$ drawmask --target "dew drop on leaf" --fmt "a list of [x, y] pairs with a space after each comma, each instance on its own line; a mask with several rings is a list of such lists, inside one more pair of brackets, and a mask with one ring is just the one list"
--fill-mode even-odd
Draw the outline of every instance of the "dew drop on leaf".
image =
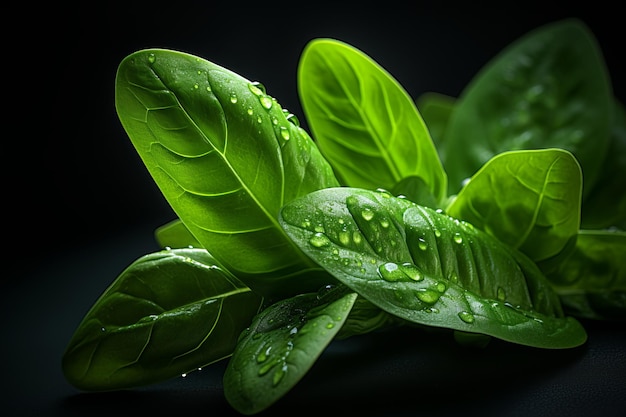
[[456, 234], [455, 232], [453, 239], [455, 243], [460, 244], [463, 242], [463, 239], [461, 235], [457, 232]]
[[317, 232], [319, 233], [315, 233], [309, 240], [309, 243], [313, 246], [319, 248], [326, 246], [330, 244], [330, 241], [326, 235], [320, 232]]
[[470, 324], [474, 322], [475, 318], [473, 314], [469, 312], [465, 311], [462, 311], [458, 313], [459, 318], [464, 322]]
[[368, 221], [372, 220], [374, 216], [374, 212], [370, 209], [366, 208], [361, 213], [362, 217], [367, 221]]
[[425, 289], [418, 291], [416, 295], [419, 300], [425, 303], [429, 304], [433, 304], [438, 301], [440, 297], [440, 293], [436, 291], [428, 289]]

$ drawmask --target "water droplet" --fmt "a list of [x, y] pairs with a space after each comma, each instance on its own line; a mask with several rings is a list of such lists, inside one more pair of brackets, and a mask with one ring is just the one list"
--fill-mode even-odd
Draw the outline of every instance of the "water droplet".
[[207, 86], [206, 89], [208, 92], [211, 92], [212, 90], [210, 86]]
[[316, 226], [315, 225], [314, 231], [319, 233], [323, 233], [325, 232], [325, 228], [324, 227], [321, 223]]
[[381, 188], [377, 188], [376, 191], [380, 193], [382, 197], [387, 198], [393, 197], [392, 196], [392, 195], [387, 189]]
[[460, 244], [463, 242], [463, 239], [459, 232], [455, 233], [453, 239], [455, 243]]
[[289, 334], [293, 336], [294, 335], [298, 332], [298, 328], [294, 326], [290, 329]]
[[380, 222], [381, 227], [386, 228], [388, 228], [390, 224], [388, 220], [386, 219], [382, 219]]
[[263, 120], [261, 116], [258, 116], [257, 119], [257, 123], [260, 123], [258, 124], [262, 123]]
[[198, 84], [194, 84], [194, 89], [198, 89], [199, 87], [199, 85]]
[[441, 231], [439, 229], [435, 229], [434, 232], [435, 236], [437, 237], [441, 237]]
[[232, 93], [230, 97], [230, 102], [234, 104], [238, 102], [238, 99], [235, 93]]
[[288, 369], [288, 368], [286, 364], [280, 368], [275, 371], [273, 377], [272, 381], [274, 386], [275, 386], [282, 380], [286, 373]]
[[330, 241], [326, 235], [322, 233], [318, 232], [319, 233], [315, 233], [309, 240], [309, 243], [313, 246], [319, 248], [326, 246], [330, 244]]
[[428, 244], [427, 243], [423, 238], [419, 238], [418, 241], [418, 246], [420, 250], [424, 251], [428, 248]]
[[271, 99], [267, 96], [261, 96], [259, 99], [262, 106], [266, 109], [271, 109], [273, 103]]
[[105, 327], [101, 327], [100, 331], [101, 329], [101, 332], [106, 332], [106, 328]]
[[387, 281], [391, 282], [405, 279], [407, 276], [399, 267], [396, 263], [389, 262], [379, 266], [378, 270], [381, 277]]
[[436, 285], [436, 290], [441, 293], [445, 292], [447, 288], [445, 284], [446, 283], [440, 282], [439, 281]]
[[181, 377], [185, 378], [187, 375], [187, 373], [183, 373], [182, 372]]
[[419, 281], [423, 280], [423, 276], [420, 270], [414, 264], [410, 263], [404, 263], [399, 266], [399, 268], [406, 276], [415, 281]]
[[448, 278], [449, 281], [455, 284], [458, 283], [459, 279], [457, 274], [454, 271], [453, 274], [452, 272]]
[[335, 324], [331, 322], [327, 324], [326, 327], [327, 329], [331, 329], [334, 328]]
[[354, 243], [358, 245], [359, 244], [362, 242], [362, 237], [360, 233], [356, 231], [354, 231], [353, 234], [353, 239]]
[[149, 63], [153, 64], [156, 60], [156, 58], [154, 54], [155, 53], [151, 53], [148, 55], [148, 59]]
[[346, 231], [343, 231], [339, 233], [339, 240], [342, 245], [347, 246], [350, 242], [350, 233]]
[[262, 366], [259, 368], [258, 373], [259, 376], [262, 376], [268, 373], [277, 363], [277, 359], [275, 359], [271, 361], [266, 363]]
[[253, 115], [254, 112], [252, 108], [248, 108], [247, 111], [248, 115]]
[[296, 126], [300, 127], [300, 123], [299, 120], [294, 114], [290, 113], [286, 116], [287, 121], [288, 121]]
[[261, 96], [266, 94], [266, 90], [264, 86], [261, 83], [257, 82], [253, 82], [248, 84], [249, 89], [253, 94], [257, 96]]
[[464, 322], [470, 324], [474, 322], [475, 318], [473, 314], [469, 312], [465, 311], [462, 311], [458, 313], [459, 318]]
[[282, 126], [280, 128], [280, 133], [281, 137], [285, 140], [289, 140], [290, 139], [290, 135], [288, 130], [286, 127]]
[[416, 295], [419, 300], [425, 303], [429, 304], [433, 304], [438, 301], [440, 297], [440, 293], [436, 291], [428, 289], [423, 289], [419, 291], [418, 291]]
[[361, 213], [362, 217], [367, 221], [368, 221], [372, 220], [374, 216], [374, 212], [370, 209], [369, 208], [365, 208]]

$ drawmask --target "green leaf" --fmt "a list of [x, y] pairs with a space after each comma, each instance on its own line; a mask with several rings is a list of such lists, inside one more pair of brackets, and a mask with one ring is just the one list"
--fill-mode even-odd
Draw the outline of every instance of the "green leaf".
[[456, 98], [446, 95], [434, 92], [427, 92], [420, 95], [416, 100], [416, 105], [429, 131], [431, 137], [439, 154], [440, 159], [445, 167], [446, 166], [443, 142], [445, 135], [445, 130], [452, 113], [456, 102]]
[[412, 99], [397, 81], [384, 69], [364, 53], [343, 42], [324, 38], [311, 41], [304, 49], [298, 66], [298, 87], [302, 106], [313, 135], [321, 150], [345, 185], [369, 189], [383, 188], [390, 189], [405, 177], [418, 176], [426, 183], [432, 195], [441, 200], [445, 198], [447, 190], [447, 178], [427, 129]]
[[576, 241], [575, 249], [558, 270], [547, 275], [555, 289], [560, 296], [565, 309], [572, 315], [593, 319], [610, 320], [626, 320], [626, 232], [601, 230], [581, 230]]
[[567, 243], [577, 235], [580, 223], [582, 176], [579, 164], [570, 152], [560, 149], [547, 149], [545, 150], [515, 151], [501, 153], [490, 160], [476, 173], [447, 208], [446, 213], [454, 217], [465, 220], [509, 245], [520, 250], [536, 262], [556, 256], [566, 247]]
[[608, 151], [598, 180], [583, 201], [582, 208], [581, 227], [587, 229], [599, 229], [617, 227], [626, 231], [626, 110], [622, 104], [616, 100], [614, 108], [614, 116], [611, 133], [611, 139]]
[[164, 249], [169, 248], [184, 248], [191, 247], [200, 248], [201, 244], [197, 240], [185, 226], [180, 219], [176, 219], [155, 229], [155, 238], [159, 246]]
[[[548, 348], [565, 348], [577, 346], [585, 342], [586, 334], [581, 325], [572, 317], [564, 317], [558, 297], [541, 271], [528, 257], [467, 223], [386, 193], [344, 187], [320, 190], [287, 204], [281, 212], [281, 224], [302, 250], [348, 287], [387, 312], [414, 323], [474, 333], [484, 334], [520, 344]], [[306, 218], [313, 224], [323, 224], [323, 233], [302, 222]]]
[[611, 82], [599, 47], [592, 34], [582, 22], [574, 19], [567, 19], [535, 29], [511, 44], [485, 65], [466, 87], [458, 99], [446, 129], [443, 141], [445, 149], [445, 167], [449, 177], [449, 194], [457, 193], [464, 181], [495, 155], [506, 151], [528, 149], [561, 148], [572, 152], [580, 163], [585, 180], [583, 196], [591, 190], [599, 177], [609, 144], [609, 133], [613, 100]]
[[230, 356], [234, 349], [239, 333], [248, 326], [254, 315], [259, 311], [263, 300], [225, 270], [215, 266], [213, 257], [204, 249], [173, 249], [145, 255], [131, 264], [100, 297], [85, 316], [68, 344], [62, 360], [62, 369], [67, 380], [79, 389], [93, 391], [121, 389], [155, 383], [187, 373]]
[[289, 294], [309, 289], [316, 290], [325, 283], [326, 273], [310, 282], [291, 278], [300, 271], [315, 267], [298, 249], [284, 233], [276, 220], [280, 207], [296, 197], [314, 190], [338, 184], [331, 168], [318, 151], [310, 136], [297, 124], [297, 119], [268, 94], [261, 84], [254, 83], [225, 68], [195, 56], [171, 50], [149, 49], [133, 53], [122, 61], [117, 71], [115, 103], [120, 120], [143, 162], [174, 211], [194, 237], [230, 271], [252, 288], [270, 296], [276, 291]]
[[223, 379], [225, 397], [232, 407], [244, 414], [255, 414], [267, 408], [281, 398], [306, 374], [340, 329], [358, 296], [342, 287], [331, 289], [322, 294], [309, 293], [282, 300], [262, 311], [242, 334], [236, 348], [227, 366]]

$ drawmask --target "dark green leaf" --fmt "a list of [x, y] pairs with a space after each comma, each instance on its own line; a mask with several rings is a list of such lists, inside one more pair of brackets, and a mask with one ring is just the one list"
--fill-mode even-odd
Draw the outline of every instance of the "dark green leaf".
[[301, 271], [314, 266], [286, 236], [276, 220], [282, 204], [308, 192], [337, 184], [331, 168], [318, 151], [310, 137], [298, 124], [296, 118], [284, 109], [267, 93], [262, 85], [250, 81], [227, 69], [195, 56], [171, 50], [151, 49], [134, 52], [122, 61], [117, 71], [115, 104], [120, 120], [137, 151], [161, 191], [180, 219], [198, 241], [234, 274], [251, 288], [273, 297], [275, 291], [288, 294], [308, 289], [315, 290], [325, 283], [326, 273], [319, 280], [289, 279]]
[[309, 370], [340, 329], [349, 314], [357, 295], [341, 286], [340, 288], [327, 290], [320, 294], [312, 293], [302, 294], [279, 302], [265, 309], [255, 318], [250, 327], [243, 332], [224, 374], [224, 393], [228, 401], [235, 409], [244, 414], [254, 414], [266, 409], [290, 390]]
[[447, 190], [447, 178], [427, 129], [412, 99], [397, 81], [384, 69], [364, 53], [345, 43], [330, 39], [315, 39], [306, 46], [302, 54], [298, 70], [298, 88], [304, 112], [314, 137], [319, 144], [321, 150], [345, 185], [369, 189], [383, 188], [388, 190], [405, 177], [419, 176], [439, 202], [445, 198]]
[[[348, 287], [387, 312], [414, 323], [488, 335], [520, 344], [549, 348], [565, 348], [581, 345], [586, 339], [586, 333], [580, 324], [572, 317], [564, 317], [558, 297], [536, 265], [528, 257], [469, 224], [386, 193], [344, 187], [320, 190], [287, 204], [281, 212], [280, 221], [287, 232], [307, 254]], [[314, 229], [308, 222], [323, 226]]]
[[253, 317], [259, 310], [263, 300], [225, 270], [215, 266], [213, 257], [204, 249], [175, 249], [145, 255], [130, 265], [101, 296], [86, 315], [71, 339], [63, 356], [62, 367], [67, 380], [79, 389], [96, 391], [128, 388], [162, 381], [197, 369], [230, 356], [233, 351], [240, 332], [248, 326]]
[[582, 186], [582, 176], [579, 164], [570, 152], [560, 149], [548, 149], [544, 150], [512, 151], [502, 153], [489, 160], [471, 179], [461, 190], [458, 195], [446, 209], [446, 213], [454, 217], [465, 220], [511, 246], [520, 250], [536, 262], [556, 256], [564, 249], [569, 241], [577, 235], [579, 229]]
[[446, 129], [444, 140], [446, 168], [449, 178], [449, 193], [454, 194], [460, 189], [464, 180], [472, 175], [493, 156], [505, 151], [527, 149], [560, 148], [571, 151], [580, 162], [585, 180], [583, 196], [591, 190], [599, 177], [609, 144], [609, 133], [613, 101], [611, 84], [600, 49], [588, 28], [578, 20], [567, 19], [541, 27], [525, 35], [507, 47], [484, 67], [466, 87], [457, 101]]
[[581, 230], [576, 241], [576, 248], [558, 270], [548, 276], [557, 292], [561, 297], [564, 306], [572, 315], [595, 319], [626, 319], [626, 232], [595, 230]]
[[416, 100], [417, 108], [421, 115], [427, 126], [434, 144], [438, 151], [440, 159], [445, 167], [446, 166], [443, 142], [445, 134], [445, 130], [452, 113], [456, 102], [456, 98], [446, 95], [434, 92], [427, 92], [420, 95]]
[[626, 110], [622, 103], [615, 101], [614, 116], [611, 133], [611, 140], [606, 158], [603, 164], [599, 179], [583, 201], [582, 210], [581, 227], [585, 229], [599, 229], [617, 227], [626, 231]]

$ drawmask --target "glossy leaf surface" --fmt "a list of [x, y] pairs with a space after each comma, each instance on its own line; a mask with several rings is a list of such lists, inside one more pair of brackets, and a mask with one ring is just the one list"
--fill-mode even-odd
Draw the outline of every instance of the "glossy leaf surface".
[[[281, 212], [280, 221], [287, 232], [307, 254], [347, 286], [385, 311], [415, 323], [473, 333], [480, 333], [525, 345], [549, 348], [565, 348], [581, 345], [586, 339], [586, 332], [575, 319], [563, 316], [558, 297], [536, 265], [529, 258], [469, 224], [386, 193], [343, 187], [317, 191], [286, 205]], [[307, 219], [310, 223], [322, 225], [323, 231], [308, 226]]]
[[559, 254], [571, 239], [575, 238], [579, 230], [582, 186], [582, 176], [579, 164], [570, 152], [560, 149], [514, 151], [501, 153], [490, 160], [480, 169], [462, 189], [446, 210], [447, 214], [466, 221], [526, 254], [535, 261], [545, 260]]
[[346, 319], [357, 297], [356, 293], [346, 291], [344, 286], [320, 294], [312, 293], [302, 294], [279, 302], [262, 311], [242, 334], [224, 375], [224, 393], [228, 401], [235, 409], [244, 414], [253, 414], [264, 410], [283, 396], [305, 375], [337, 333]]
[[449, 194], [457, 193], [465, 179], [473, 175], [484, 163], [500, 152], [525, 149], [561, 148], [573, 153], [581, 165], [585, 180], [583, 195], [587, 193], [597, 181], [609, 144], [609, 133], [612, 109], [611, 83], [600, 50], [588, 28], [578, 20], [568, 19], [541, 27], [527, 34], [511, 44], [484, 66], [466, 87], [457, 101], [445, 132], [444, 140], [446, 168], [449, 178]]
[[626, 232], [599, 230], [581, 230], [576, 241], [575, 249], [557, 271], [547, 275], [563, 302], [564, 307], [573, 315], [592, 319], [621, 320], [626, 320]]
[[155, 229], [155, 238], [160, 247], [164, 249], [169, 248], [184, 248], [191, 247], [200, 248], [201, 244], [197, 240], [179, 219], [176, 219]]
[[[133, 53], [122, 61], [117, 71], [115, 104], [120, 120], [143, 162], [176, 214], [197, 240], [234, 274], [249, 286], [269, 295], [277, 290], [290, 293], [291, 289], [279, 284], [290, 276], [313, 266], [284, 233], [277, 221], [278, 210], [287, 202], [307, 192], [338, 184], [331, 168], [319, 152], [310, 137], [261, 85], [250, 81], [227, 69], [195, 56], [171, 50], [149, 49]], [[289, 280], [300, 285], [294, 291], [318, 288], [323, 282], [308, 283], [303, 280]]]
[[215, 266], [213, 257], [204, 249], [175, 249], [145, 255], [130, 265], [99, 298], [83, 319], [68, 345], [62, 363], [66, 379], [79, 389], [93, 391], [120, 389], [150, 384], [175, 377], [231, 356], [240, 332], [248, 326], [252, 318], [260, 309], [263, 299], [223, 269]]
[[302, 54], [298, 69], [298, 86], [301, 102], [313, 136], [319, 144], [321, 150], [345, 185], [369, 189], [385, 188], [390, 189], [405, 177], [418, 176], [426, 183], [432, 195], [441, 201], [447, 193], [447, 178], [427, 129], [412, 99], [397, 81], [382, 67], [361, 51], [345, 43], [331, 39], [316, 39], [307, 44]]

